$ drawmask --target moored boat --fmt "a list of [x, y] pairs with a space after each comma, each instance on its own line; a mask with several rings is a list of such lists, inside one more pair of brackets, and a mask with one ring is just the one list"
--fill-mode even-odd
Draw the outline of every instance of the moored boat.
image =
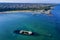
[[19, 33], [21, 34], [28, 35], [32, 35], [32, 31], [20, 30]]
[[16, 30], [13, 32], [17, 34], [28, 35], [33, 35], [33, 32], [32, 31], [22, 30]]

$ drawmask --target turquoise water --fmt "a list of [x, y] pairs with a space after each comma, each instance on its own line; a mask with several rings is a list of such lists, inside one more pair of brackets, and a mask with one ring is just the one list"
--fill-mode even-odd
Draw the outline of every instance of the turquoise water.
[[[36, 15], [32, 15], [32, 12], [14, 12], [15, 14], [10, 13], [12, 14], [0, 14], [0, 40], [60, 40], [60, 26], [59, 28], [60, 24], [59, 26], [60, 22], [60, 18], [59, 20], [60, 17], [59, 12], [60, 14], [60, 9], [57, 7], [60, 7], [60, 6], [56, 6], [54, 9], [53, 11], [52, 9], [52, 12], [53, 16], [43, 15], [45, 14]], [[17, 30], [29, 30], [34, 32], [38, 34], [30, 36], [25, 35], [15, 34], [14, 31]], [[29, 13], [29, 14], [28, 15], [28, 13]], [[49, 35], [50, 34], [52, 35]]]

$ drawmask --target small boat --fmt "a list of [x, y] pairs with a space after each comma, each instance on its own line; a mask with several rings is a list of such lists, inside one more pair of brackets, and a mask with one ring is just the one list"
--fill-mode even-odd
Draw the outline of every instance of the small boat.
[[32, 35], [32, 32], [31, 31], [21, 30], [20, 29], [19, 34], [30, 35]]

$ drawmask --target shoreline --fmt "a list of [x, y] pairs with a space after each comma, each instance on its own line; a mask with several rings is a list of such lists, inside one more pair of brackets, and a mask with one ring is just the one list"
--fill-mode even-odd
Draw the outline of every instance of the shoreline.
[[[37, 14], [45, 14], [51, 16], [53, 15], [50, 13], [42, 13], [37, 11], [27, 10], [14, 10], [12, 11], [8, 11], [0, 12], [0, 14], [8, 14], [6, 13], [11, 14], [12, 12], [12, 14], [17, 12], [33, 12], [32, 15]], [[28, 14], [29, 14], [30, 13], [28, 13]]]
[[1, 13], [6, 13], [17, 12], [33, 12], [35, 11], [27, 10], [14, 10], [12, 11], [6, 11], [0, 12]]

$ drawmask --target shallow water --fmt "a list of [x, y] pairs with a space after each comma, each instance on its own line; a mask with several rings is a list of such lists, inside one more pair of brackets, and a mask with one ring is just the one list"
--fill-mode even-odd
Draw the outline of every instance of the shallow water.
[[[56, 7], [55, 10], [52, 10], [53, 16], [48, 16], [48, 15], [40, 14], [40, 15], [32, 15], [32, 12], [17, 12], [14, 14], [11, 13], [11, 14], [0, 14], [0, 40], [60, 40], [60, 34], [59, 34], [60, 30], [59, 31], [60, 27], [59, 27], [60, 26], [59, 23], [60, 23], [60, 19], [59, 18], [60, 18], [60, 15], [58, 15], [59, 14], [59, 11], [54, 11], [58, 9]], [[20, 34], [16, 34], [16, 33], [14, 33], [15, 30], [28, 30], [37, 33], [35, 35], [29, 36], [28, 35], [20, 35]], [[55, 14], [56, 12], [57, 14]], [[29, 13], [29, 14], [28, 13]], [[58, 15], [58, 16], [57, 15]]]

